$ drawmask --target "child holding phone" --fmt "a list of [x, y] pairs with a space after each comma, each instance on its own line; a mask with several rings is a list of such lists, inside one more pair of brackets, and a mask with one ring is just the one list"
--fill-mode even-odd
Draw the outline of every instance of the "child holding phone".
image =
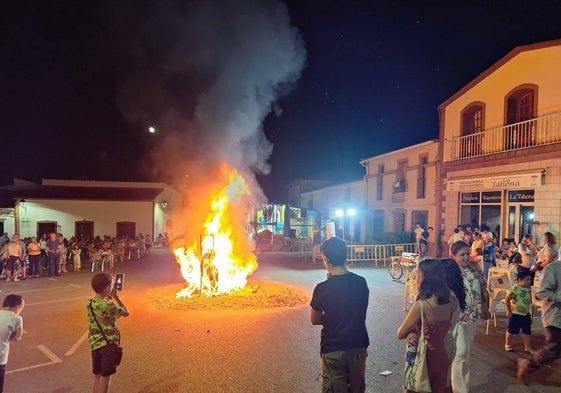
[[120, 332], [117, 323], [117, 319], [121, 317], [126, 317], [130, 314], [128, 310], [121, 300], [115, 286], [115, 282], [114, 277], [110, 274], [101, 272], [93, 276], [91, 280], [91, 285], [96, 295], [88, 300], [87, 309], [88, 323], [89, 327], [88, 332], [88, 336], [90, 347], [92, 351], [92, 360], [94, 379], [93, 393], [105, 393], [109, 392], [109, 388], [111, 375], [116, 372], [116, 365], [111, 358], [111, 354], [106, 350], [112, 345], [120, 343]]

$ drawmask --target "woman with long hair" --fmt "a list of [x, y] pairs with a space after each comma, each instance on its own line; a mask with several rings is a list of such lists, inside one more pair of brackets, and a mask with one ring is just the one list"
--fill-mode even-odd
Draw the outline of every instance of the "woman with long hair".
[[[448, 285], [453, 296], [455, 296], [458, 302], [459, 307], [456, 309], [452, 318], [452, 325], [454, 328], [459, 319], [460, 313], [466, 309], [466, 295], [461, 271], [454, 259], [451, 259], [442, 259], [441, 262], [443, 266], [447, 282]], [[456, 348], [453, 329], [450, 329], [445, 338], [445, 345], [450, 361], [450, 366], [455, 356]], [[449, 386], [449, 390], [451, 393], [451, 380], [450, 369], [446, 380]]]
[[456, 350], [451, 367], [451, 380], [454, 393], [467, 393], [469, 389], [470, 373], [470, 360], [471, 348], [474, 342], [477, 329], [477, 322], [480, 318], [486, 320], [490, 318], [489, 308], [489, 299], [487, 291], [487, 284], [482, 272], [478, 263], [470, 260], [470, 247], [466, 242], [460, 241], [453, 244], [450, 249], [452, 257], [460, 269], [465, 293], [465, 308], [460, 312], [459, 321], [454, 329], [453, 334], [456, 346]]
[[456, 297], [458, 299], [459, 307], [461, 311], [465, 310], [466, 306], [466, 296], [465, 289], [463, 284], [463, 280], [460, 268], [454, 259], [448, 258], [441, 260], [444, 270], [448, 286], [451, 291]]
[[[407, 339], [410, 343], [414, 338], [408, 337], [411, 333], [418, 338], [421, 332], [421, 311], [424, 319], [423, 332], [428, 344], [426, 358], [427, 369], [432, 393], [447, 393], [447, 378], [449, 363], [448, 355], [445, 347], [444, 340], [447, 333], [451, 329], [453, 315], [458, 305], [456, 298], [452, 296], [448, 287], [443, 267], [439, 259], [424, 259], [418, 265], [417, 277], [418, 297], [397, 332], [398, 339]], [[407, 388], [404, 392], [410, 392]]]
[[558, 259], [558, 247], [555, 236], [550, 232], [544, 232], [544, 245], [541, 250], [537, 251], [537, 262], [531, 270], [534, 272], [537, 271], [541, 271], [545, 266]]

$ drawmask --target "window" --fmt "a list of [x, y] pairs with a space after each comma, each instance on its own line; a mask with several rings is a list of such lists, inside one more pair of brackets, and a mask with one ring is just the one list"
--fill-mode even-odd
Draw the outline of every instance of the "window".
[[469, 157], [481, 155], [483, 153], [482, 148], [482, 142], [484, 126], [483, 122], [484, 116], [484, 103], [479, 102], [471, 104], [462, 111], [461, 120], [462, 121], [461, 128], [460, 155], [462, 157]]
[[380, 234], [384, 232], [384, 228], [385, 222], [384, 217], [385, 211], [383, 210], [374, 210], [373, 219], [373, 233], [378, 234]]
[[93, 239], [94, 237], [94, 222], [92, 221], [88, 221], [82, 220], [84, 221], [75, 221], [75, 232], [74, 236], [79, 239], [83, 238], [86, 239]]
[[416, 224], [420, 224], [422, 228], [426, 230], [429, 225], [428, 224], [428, 211], [412, 211], [411, 214], [411, 224], [412, 228], [411, 230], [413, 231]]
[[462, 115], [462, 136], [478, 133], [483, 131], [483, 106], [478, 104], [474, 104], [464, 111]]
[[37, 232], [38, 236], [42, 236], [40, 235], [45, 234], [56, 233], [57, 231], [58, 225], [56, 221], [38, 221], [37, 224]]
[[376, 200], [383, 200], [383, 176], [385, 169], [384, 164], [379, 164], [378, 167], [378, 176], [376, 180]]
[[397, 176], [393, 189], [394, 193], [399, 192], [405, 192], [407, 188], [406, 180], [407, 172], [407, 167], [408, 163], [407, 160], [400, 160], [399, 162], [398, 160]]
[[126, 236], [132, 239], [136, 238], [136, 223], [134, 222], [117, 222], [116, 225], [116, 233], [117, 237]]
[[393, 212], [393, 231], [396, 232], [404, 232], [405, 230], [405, 221], [406, 213], [405, 209], [395, 209]]
[[428, 163], [428, 159], [427, 155], [425, 155], [420, 157], [419, 162], [417, 177], [417, 199], [421, 199], [426, 197], [426, 166]]
[[536, 141], [535, 121], [531, 121], [536, 117], [537, 108], [536, 110], [537, 85], [527, 84], [516, 88], [506, 97], [506, 120], [507, 126], [506, 139], [505, 143], [508, 151], [509, 150], [532, 146]]
[[483, 192], [469, 192], [460, 194], [460, 224], [465, 225], [469, 225], [473, 227], [478, 227], [482, 230], [487, 229], [495, 232], [495, 235], [500, 236], [497, 229], [500, 228], [501, 214], [501, 202], [503, 197], [502, 191], [485, 191]]

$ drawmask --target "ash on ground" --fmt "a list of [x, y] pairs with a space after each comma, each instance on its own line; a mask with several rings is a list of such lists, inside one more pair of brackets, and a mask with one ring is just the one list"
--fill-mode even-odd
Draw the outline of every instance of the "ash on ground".
[[245, 288], [236, 293], [209, 297], [196, 295], [191, 298], [176, 298], [176, 294], [185, 287], [180, 284], [175, 284], [156, 288], [147, 292], [147, 296], [150, 303], [158, 309], [165, 310], [182, 310], [189, 311], [198, 310], [251, 309], [258, 309], [282, 307], [293, 307], [309, 303], [310, 299], [310, 295], [304, 290], [288, 286], [282, 283], [276, 282], [261, 282], [249, 282]]

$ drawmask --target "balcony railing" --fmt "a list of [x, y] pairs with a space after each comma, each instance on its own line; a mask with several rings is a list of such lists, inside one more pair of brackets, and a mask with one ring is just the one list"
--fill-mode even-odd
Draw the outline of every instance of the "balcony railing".
[[558, 112], [533, 119], [501, 127], [493, 128], [482, 132], [454, 138], [444, 143], [444, 161], [450, 161], [468, 158], [483, 156], [509, 151], [529, 148], [537, 146], [561, 142], [561, 112]]

